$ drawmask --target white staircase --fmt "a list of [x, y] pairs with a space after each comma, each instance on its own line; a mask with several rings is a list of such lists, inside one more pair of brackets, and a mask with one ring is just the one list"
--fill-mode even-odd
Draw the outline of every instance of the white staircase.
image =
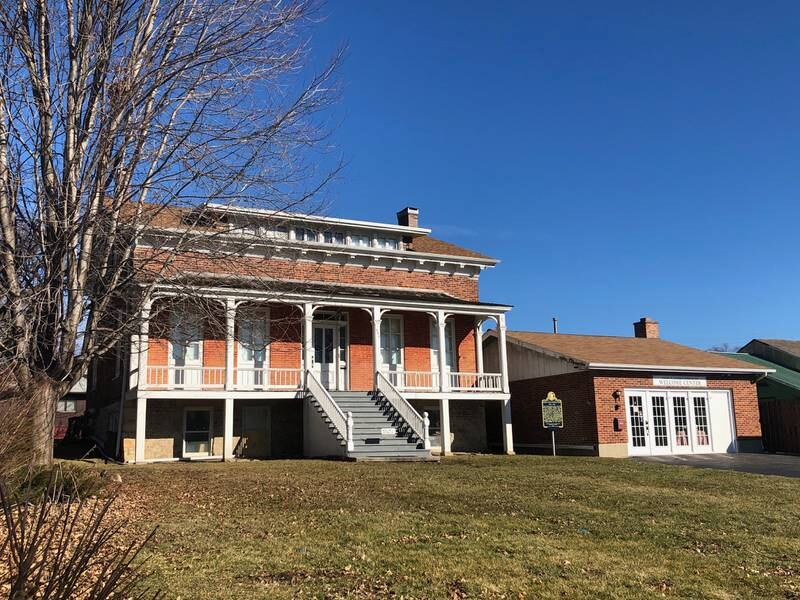
[[369, 392], [326, 391], [312, 375], [308, 377], [307, 391], [309, 399], [336, 438], [345, 449], [345, 457], [356, 460], [375, 461], [421, 461], [434, 460], [430, 450], [427, 413], [421, 417], [408, 402], [379, 374], [378, 381], [378, 390]]

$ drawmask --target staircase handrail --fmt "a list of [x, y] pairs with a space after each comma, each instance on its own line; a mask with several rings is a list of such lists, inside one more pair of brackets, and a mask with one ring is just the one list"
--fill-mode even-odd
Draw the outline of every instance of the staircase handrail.
[[308, 391], [314, 398], [339, 432], [346, 437], [347, 451], [351, 453], [354, 449], [353, 428], [353, 418], [351, 412], [344, 413], [327, 390], [316, 377], [311, 370], [306, 370], [306, 387]]
[[383, 372], [377, 370], [377, 389], [392, 406], [400, 416], [409, 426], [419, 438], [423, 440], [424, 449], [430, 450], [429, 421], [428, 413], [424, 412], [422, 417], [417, 411], [389, 380]]

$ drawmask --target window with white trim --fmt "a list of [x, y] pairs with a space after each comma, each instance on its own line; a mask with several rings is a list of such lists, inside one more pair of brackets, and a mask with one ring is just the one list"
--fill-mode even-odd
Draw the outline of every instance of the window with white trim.
[[380, 328], [381, 338], [380, 342], [381, 346], [381, 353], [383, 366], [387, 367], [391, 370], [397, 370], [402, 367], [402, 319], [398, 316], [391, 316], [382, 318]]
[[[445, 360], [446, 368], [451, 371], [455, 371], [457, 368], [455, 364], [455, 332], [453, 319], [447, 319], [445, 326]], [[432, 319], [431, 326], [431, 363], [433, 371], [439, 371], [439, 329], [435, 319]]]
[[345, 235], [343, 232], [333, 231], [327, 231], [323, 233], [323, 239], [324, 243], [338, 245], [344, 245], [346, 240], [345, 239]]
[[239, 360], [243, 366], [258, 368], [263, 368], [266, 362], [267, 340], [267, 328], [266, 319], [262, 317], [253, 315], [242, 315], [239, 320], [239, 330], [238, 334], [239, 352]]
[[295, 231], [295, 241], [301, 241], [311, 243], [317, 243], [319, 238], [317, 232], [310, 229], [300, 227], [296, 227], [294, 231]]
[[371, 247], [371, 240], [370, 236], [366, 235], [350, 235], [350, 245], [358, 247]]
[[399, 246], [398, 240], [394, 238], [378, 237], [376, 240], [378, 249], [379, 248], [394, 250], [398, 250]]
[[57, 401], [57, 405], [56, 410], [60, 413], [75, 413], [77, 410], [77, 405], [75, 399], [61, 399]]
[[202, 330], [198, 315], [190, 311], [172, 313], [172, 329], [170, 339], [171, 351], [170, 358], [175, 366], [184, 366], [188, 364], [199, 364], [202, 359]]

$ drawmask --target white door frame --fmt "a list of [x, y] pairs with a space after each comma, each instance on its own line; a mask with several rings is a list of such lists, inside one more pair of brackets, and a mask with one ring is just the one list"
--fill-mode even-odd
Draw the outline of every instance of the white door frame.
[[[630, 456], [644, 456], [664, 454], [701, 454], [714, 452], [714, 423], [712, 419], [711, 392], [722, 392], [726, 394], [728, 423], [723, 426], [731, 428], [732, 443], [735, 450], [735, 429], [732, 396], [729, 390], [702, 390], [689, 388], [651, 389], [624, 389], [628, 442], [628, 451]], [[634, 436], [632, 430], [634, 424], [631, 412], [631, 397], [642, 399], [642, 418], [644, 422], [645, 433], [644, 446], [634, 446]], [[654, 399], [663, 398], [666, 412], [667, 444], [657, 445], [655, 428], [660, 416], [654, 410]], [[676, 413], [676, 402], [680, 399], [683, 404], [684, 414]], [[679, 432], [679, 427], [686, 430]]]
[[[398, 322], [400, 340], [399, 344], [400, 358], [400, 363], [397, 365], [389, 365], [384, 361], [382, 359], [382, 370], [392, 370], [396, 372], [403, 372], [405, 363], [405, 351], [404, 328], [404, 322], [403, 315], [393, 314], [383, 315], [381, 322], [381, 327], [385, 321], [388, 327], [388, 322], [393, 321]], [[381, 353], [383, 349], [381, 338], [378, 342]]]
[[[321, 367], [316, 360], [316, 330], [332, 330], [332, 351], [331, 356], [332, 360], [330, 369], [328, 375], [328, 385], [325, 387], [330, 390], [344, 390], [346, 386], [347, 373], [349, 368], [349, 364], [345, 364], [343, 369], [340, 363], [340, 358], [339, 354], [340, 344], [340, 328], [343, 322], [324, 320], [314, 321], [312, 324], [312, 371], [324, 386], [326, 382], [322, 378]], [[324, 345], [324, 332], [322, 337]]]
[[[458, 349], [456, 337], [456, 327], [455, 318], [451, 316], [445, 320], [445, 333], [450, 340], [452, 351], [452, 366], [445, 366], [448, 371], [458, 372]], [[439, 361], [433, 354], [438, 351], [438, 347], [434, 346], [434, 335], [438, 335], [438, 327], [435, 319], [431, 318], [429, 327], [430, 353], [431, 371], [435, 373], [439, 373]], [[448, 325], [450, 325], [448, 335]], [[445, 343], [445, 351], [447, 347]]]
[[[237, 340], [236, 381], [238, 386], [243, 387], [268, 388], [270, 384], [269, 378], [270, 354], [270, 317], [269, 308], [265, 308], [256, 313], [240, 312], [237, 316]], [[264, 356], [260, 380], [255, 371], [239, 372], [238, 369], [254, 369], [255, 360], [245, 360], [243, 350], [247, 350], [242, 346], [241, 335], [241, 328], [245, 323], [256, 324], [263, 323], [264, 347]]]
[[[174, 384], [180, 387], [201, 388], [203, 383], [204, 335], [203, 323], [196, 311], [184, 310], [180, 314], [173, 312], [170, 318], [171, 328], [168, 343], [168, 350], [167, 361], [170, 384]], [[180, 326], [181, 322], [190, 324], [191, 328], [196, 328], [198, 348], [198, 359], [187, 361], [186, 356], [189, 346], [181, 344], [184, 348], [184, 365], [176, 365], [174, 357], [174, 342], [176, 330]], [[196, 368], [197, 372], [188, 372], [184, 368], [181, 377], [177, 377], [176, 367], [183, 367]]]
[[[184, 409], [182, 435], [182, 457], [186, 458], [199, 457], [208, 457], [213, 456], [214, 422], [214, 412], [212, 408], [207, 406], [186, 406]], [[190, 453], [186, 451], [186, 429], [188, 412], [208, 412], [209, 416], [208, 445], [209, 449], [208, 453]]]

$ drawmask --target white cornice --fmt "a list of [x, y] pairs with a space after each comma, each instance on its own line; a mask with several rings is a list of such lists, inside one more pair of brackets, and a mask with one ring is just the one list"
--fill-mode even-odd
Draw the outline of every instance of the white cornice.
[[374, 231], [385, 231], [410, 236], [420, 236], [429, 234], [432, 230], [425, 228], [404, 226], [386, 223], [328, 217], [317, 215], [279, 211], [274, 211], [266, 209], [246, 208], [212, 203], [205, 206], [208, 209], [230, 215], [243, 215], [258, 216], [267, 219], [276, 219], [290, 221], [300, 221], [310, 223], [327, 224]]
[[[440, 272], [440, 268], [448, 266], [463, 270], [468, 267], [478, 271], [493, 267], [500, 262], [495, 259], [479, 258], [353, 246], [341, 246], [329, 244], [296, 242], [279, 240], [266, 240], [258, 238], [224, 233], [215, 233], [212, 238], [214, 243], [220, 245], [220, 249], [233, 247], [239, 255], [264, 258], [264, 250], [271, 250], [275, 257], [283, 256], [300, 260], [310, 260], [316, 262], [333, 262], [340, 265], [342, 261], [327, 261], [331, 257], [345, 257], [345, 263], [356, 258], [386, 262], [378, 266], [405, 270], [415, 270], [419, 269], [431, 272]], [[148, 236], [167, 240], [176, 235], [191, 237], [191, 241], [209, 244], [209, 236], [201, 232], [193, 232], [172, 228], [164, 228], [143, 233], [139, 240], [139, 246], [146, 248], [165, 248], [161, 245], [147, 242]], [[213, 252], [202, 248], [190, 247], [188, 240], [183, 251], [204, 252]]]

